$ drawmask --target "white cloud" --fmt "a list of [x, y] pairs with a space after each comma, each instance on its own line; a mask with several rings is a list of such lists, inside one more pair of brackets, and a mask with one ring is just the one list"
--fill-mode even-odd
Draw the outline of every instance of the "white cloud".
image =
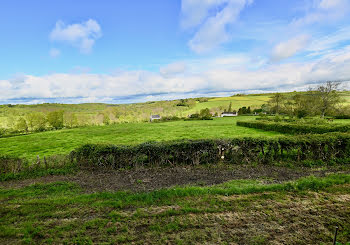
[[59, 49], [53, 48], [51, 49], [50, 49], [49, 53], [51, 57], [55, 58], [59, 56], [61, 53]]
[[81, 23], [77, 23], [68, 25], [61, 21], [57, 21], [55, 27], [50, 34], [50, 40], [55, 41], [65, 42], [75, 47], [79, 48], [81, 53], [90, 53], [94, 44], [96, 40], [102, 36], [101, 28], [97, 21], [93, 20], [94, 19], [89, 19], [89, 20]]
[[182, 0], [182, 19], [181, 24], [183, 28], [190, 28], [199, 27], [194, 36], [188, 43], [190, 48], [197, 53], [204, 53], [212, 50], [231, 39], [230, 27], [237, 19], [241, 11], [248, 5], [252, 3], [252, 0]]
[[186, 64], [183, 62], [175, 62], [162, 67], [160, 67], [160, 74], [164, 76], [165, 77], [167, 77], [183, 73], [186, 69]]
[[[38, 100], [49, 101], [53, 99], [59, 100], [65, 98], [71, 98], [69, 102], [94, 101], [112, 101], [116, 99], [127, 98], [134, 101], [149, 98], [175, 98], [198, 95], [227, 94], [237, 91], [243, 92], [293, 90], [304, 87], [308, 83], [330, 80], [350, 80], [350, 46], [329, 55], [323, 56], [317, 60], [308, 63], [300, 62], [285, 64], [267, 64], [257, 69], [249, 70], [239, 67], [235, 67], [236, 60], [220, 58], [205, 62], [206, 64], [224, 62], [226, 66], [200, 66], [194, 69], [195, 63], [183, 61], [186, 67], [181, 76], [164, 76], [159, 72], [137, 71], [121, 71], [115, 74], [54, 74], [43, 76], [22, 75], [10, 80], [0, 80], [0, 86], [1, 92], [0, 101], [9, 101], [25, 98], [30, 101]], [[172, 64], [168, 67], [177, 67]]]
[[292, 27], [302, 27], [316, 23], [326, 22], [331, 23], [342, 18], [347, 15], [350, 9], [350, 4], [348, 0], [315, 0], [313, 7], [309, 10], [307, 12], [303, 17], [294, 19], [292, 23]]
[[312, 52], [317, 55], [325, 53], [333, 50], [336, 46], [341, 44], [345, 42], [349, 42], [350, 40], [350, 26], [348, 26], [339, 29], [332, 33], [328, 35], [322, 37], [316, 38], [311, 42], [307, 49], [308, 51]]
[[282, 42], [275, 46], [275, 47], [272, 54], [272, 60], [277, 61], [288, 58], [294, 55], [305, 48], [308, 43], [309, 39], [309, 35], [301, 35], [292, 39]]

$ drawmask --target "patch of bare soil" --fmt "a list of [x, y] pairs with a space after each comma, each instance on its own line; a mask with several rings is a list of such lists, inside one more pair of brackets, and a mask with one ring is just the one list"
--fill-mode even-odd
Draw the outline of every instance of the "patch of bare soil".
[[[325, 176], [331, 173], [338, 172], [336, 168], [319, 169], [305, 168], [293, 168], [262, 165], [257, 166], [245, 165], [232, 165], [228, 166], [222, 165], [207, 167], [200, 166], [182, 167], [166, 167], [140, 168], [129, 170], [105, 170], [107, 169], [81, 170], [74, 175], [56, 176], [48, 176], [32, 179], [8, 181], [0, 183], [0, 187], [7, 188], [18, 188], [37, 183], [49, 183], [59, 181], [64, 181], [77, 183], [86, 192], [111, 191], [125, 190], [136, 191], [150, 191], [173, 186], [192, 185], [210, 185], [219, 184], [230, 180], [241, 179], [248, 179], [261, 180], [267, 183], [279, 183], [292, 180], [311, 175], [320, 176]], [[344, 172], [350, 173], [350, 169]]]

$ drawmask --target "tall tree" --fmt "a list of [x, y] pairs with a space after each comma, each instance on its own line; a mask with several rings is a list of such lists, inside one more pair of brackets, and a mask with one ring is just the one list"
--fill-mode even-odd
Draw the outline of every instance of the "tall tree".
[[232, 103], [231, 101], [228, 108], [228, 112], [232, 112]]
[[274, 113], [279, 114], [281, 110], [281, 107], [285, 98], [283, 94], [279, 93], [275, 93], [273, 97], [272, 96], [269, 102], [270, 105], [271, 103], [271, 108]]
[[324, 84], [320, 85], [317, 87], [315, 92], [316, 98], [318, 102], [320, 114], [320, 115], [323, 119], [327, 112], [329, 112], [333, 109], [334, 109], [337, 104], [341, 102], [341, 98], [339, 93], [338, 90], [341, 83], [339, 82], [333, 81], [329, 81]]

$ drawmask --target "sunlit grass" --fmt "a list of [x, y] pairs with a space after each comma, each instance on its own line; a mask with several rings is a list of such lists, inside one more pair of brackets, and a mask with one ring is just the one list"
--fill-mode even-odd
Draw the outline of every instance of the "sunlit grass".
[[215, 118], [214, 120], [202, 121], [181, 121], [161, 123], [140, 123], [118, 124], [106, 126], [94, 126], [79, 128], [45, 132], [7, 138], [0, 138], [0, 154], [29, 158], [35, 158], [38, 154], [40, 157], [61, 154], [66, 154], [73, 150], [79, 146], [89, 143], [133, 144], [137, 144], [149, 141], [166, 141], [184, 139], [225, 138], [229, 138], [249, 136], [255, 137], [264, 136], [276, 136], [281, 134], [276, 133], [236, 126], [236, 120], [254, 120], [256, 117], [240, 117], [238, 118]]

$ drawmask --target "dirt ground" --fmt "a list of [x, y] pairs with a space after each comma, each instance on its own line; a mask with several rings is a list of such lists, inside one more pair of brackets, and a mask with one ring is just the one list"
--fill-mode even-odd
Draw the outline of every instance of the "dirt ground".
[[[331, 173], [340, 172], [337, 168], [318, 169], [310, 168], [292, 168], [262, 165], [257, 166], [243, 165], [230, 166], [194, 167], [173, 167], [151, 168], [140, 168], [129, 170], [81, 170], [76, 174], [60, 176], [47, 176], [33, 179], [19, 180], [0, 182], [0, 187], [5, 188], [18, 188], [37, 183], [47, 183], [59, 181], [64, 181], [78, 183], [86, 193], [105, 191], [116, 191], [120, 190], [139, 191], [150, 191], [173, 186], [194, 185], [200, 185], [200, 186], [217, 184], [236, 179], [250, 179], [261, 180], [267, 183], [279, 183], [296, 179], [312, 175], [321, 177]], [[341, 172], [350, 173], [350, 169]]]

